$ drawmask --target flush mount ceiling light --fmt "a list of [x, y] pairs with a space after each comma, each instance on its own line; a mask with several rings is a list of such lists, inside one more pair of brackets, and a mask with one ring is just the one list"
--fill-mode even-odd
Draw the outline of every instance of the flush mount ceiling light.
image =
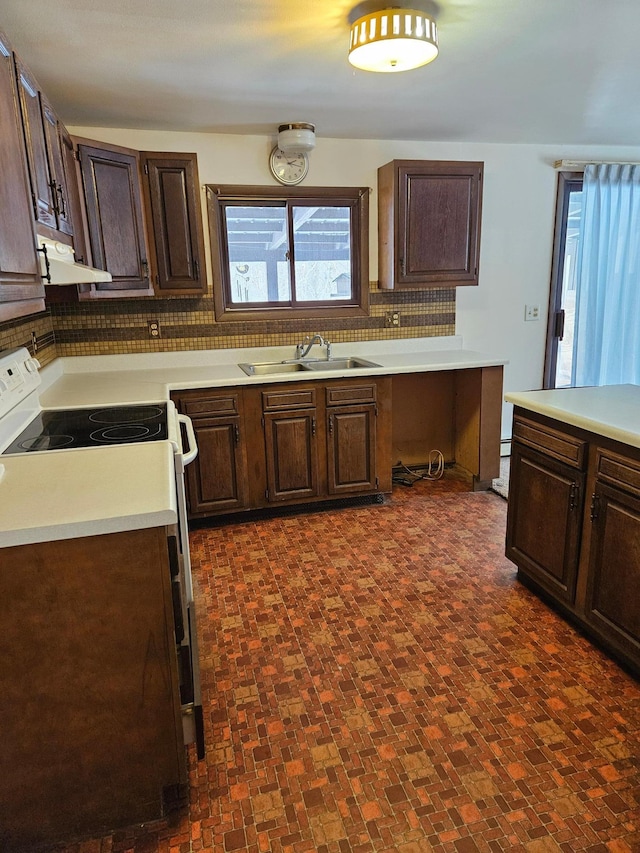
[[313, 124], [302, 122], [281, 124], [278, 129], [278, 147], [281, 151], [286, 153], [293, 152], [307, 152], [312, 150], [315, 146], [315, 127]]
[[352, 11], [349, 20], [351, 25], [349, 62], [359, 69], [378, 72], [400, 72], [423, 66], [435, 59], [438, 54], [437, 31], [434, 17], [430, 12], [378, 3], [362, 3]]

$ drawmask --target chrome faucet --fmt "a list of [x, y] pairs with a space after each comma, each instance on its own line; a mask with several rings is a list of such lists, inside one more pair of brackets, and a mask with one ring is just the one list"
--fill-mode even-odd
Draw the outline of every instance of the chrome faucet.
[[331, 344], [329, 341], [325, 341], [321, 335], [316, 334], [311, 337], [308, 334], [301, 343], [296, 346], [296, 359], [302, 359], [306, 357], [314, 343], [318, 343], [322, 348], [322, 346], [326, 347], [326, 358], [328, 361], [331, 357]]

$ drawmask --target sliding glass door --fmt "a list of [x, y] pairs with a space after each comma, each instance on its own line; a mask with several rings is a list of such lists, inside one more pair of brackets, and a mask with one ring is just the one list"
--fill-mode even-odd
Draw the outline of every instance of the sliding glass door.
[[582, 214], [582, 173], [565, 172], [559, 174], [553, 259], [551, 281], [549, 320], [548, 326], [544, 378], [544, 388], [572, 387], [572, 377], [574, 332], [576, 301], [576, 262]]

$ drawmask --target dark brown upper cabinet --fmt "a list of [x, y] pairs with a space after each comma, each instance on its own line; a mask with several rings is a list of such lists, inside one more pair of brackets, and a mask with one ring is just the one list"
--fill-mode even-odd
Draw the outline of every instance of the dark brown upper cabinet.
[[378, 169], [379, 264], [379, 285], [385, 289], [435, 287], [443, 288], [478, 284], [483, 166], [481, 162], [404, 160], [394, 160]]
[[83, 264], [91, 264], [91, 257], [88, 251], [88, 239], [83, 212], [84, 208], [81, 193], [81, 177], [78, 161], [72, 139], [64, 126], [59, 122], [58, 129], [65, 180], [65, 193], [66, 215], [73, 224], [73, 243], [76, 261]]
[[57, 238], [61, 233], [70, 237], [74, 234], [71, 197], [76, 190], [76, 179], [74, 174], [68, 181], [65, 159], [63, 138], [66, 134], [65, 128], [59, 121], [51, 105], [44, 94], [38, 88], [37, 83], [25, 65], [14, 55], [23, 131], [28, 165], [34, 216], [41, 232]]
[[[72, 190], [67, 179], [64, 159], [63, 136], [66, 132], [46, 98], [40, 93], [42, 123], [43, 125], [50, 179], [50, 184], [56, 218], [57, 229], [68, 235], [73, 235], [74, 231], [70, 197]], [[75, 183], [75, 174], [70, 177]]]
[[139, 151], [85, 140], [77, 140], [77, 145], [83, 184], [89, 238], [93, 265], [112, 274], [113, 282], [92, 284], [92, 298], [153, 295], [143, 214], [139, 168]]
[[29, 71], [16, 55], [15, 60], [16, 75], [21, 109], [22, 121], [30, 178], [35, 220], [40, 224], [56, 229], [57, 225], [56, 212], [56, 201], [48, 158], [38, 85]]
[[141, 152], [141, 162], [145, 176], [143, 183], [150, 242], [155, 263], [154, 282], [156, 295], [199, 295], [206, 291], [202, 215], [196, 154], [152, 152]]
[[0, 322], [44, 310], [44, 290], [36, 248], [34, 220], [20, 116], [20, 109], [11, 47], [4, 34], [0, 31], [0, 114], [3, 118], [0, 129]]

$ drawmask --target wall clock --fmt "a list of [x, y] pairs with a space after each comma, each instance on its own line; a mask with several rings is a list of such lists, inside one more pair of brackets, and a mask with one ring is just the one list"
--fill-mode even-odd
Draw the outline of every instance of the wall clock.
[[309, 164], [308, 157], [305, 152], [287, 152], [281, 151], [277, 146], [272, 149], [269, 160], [269, 167], [274, 178], [283, 185], [295, 185], [300, 183], [307, 175]]

